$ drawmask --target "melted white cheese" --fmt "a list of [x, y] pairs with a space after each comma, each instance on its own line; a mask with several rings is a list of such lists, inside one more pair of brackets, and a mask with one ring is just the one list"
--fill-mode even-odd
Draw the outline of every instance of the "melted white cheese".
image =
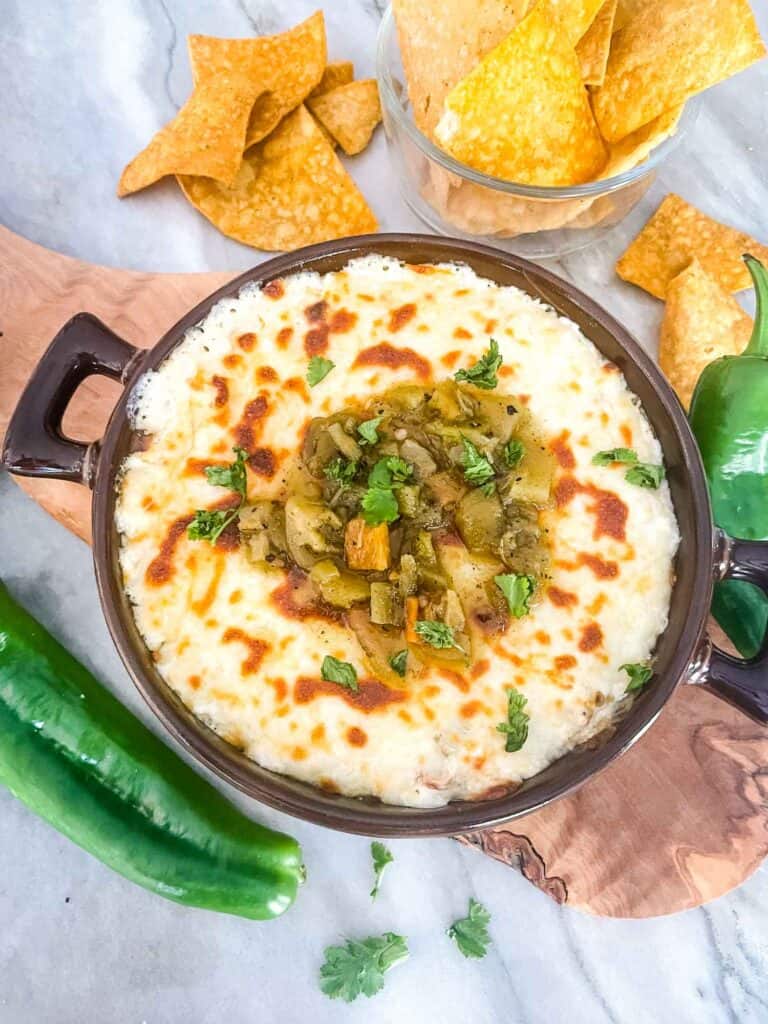
[[[464, 266], [446, 265], [424, 273], [387, 258], [374, 256], [352, 262], [343, 272], [322, 276], [306, 272], [286, 279], [279, 297], [248, 285], [236, 299], [221, 300], [157, 370], [146, 377], [134, 399], [134, 424], [152, 435], [148, 450], [132, 454], [124, 464], [117, 517], [122, 538], [121, 565], [139, 629], [155, 656], [158, 670], [195, 714], [265, 767], [352, 794], [372, 794], [397, 805], [434, 806], [526, 779], [609, 723], [629, 681], [620, 665], [647, 660], [666, 625], [678, 533], [667, 484], [654, 491], [626, 483], [623, 467], [591, 465], [594, 452], [620, 446], [634, 448], [643, 462], [660, 463], [661, 449], [635, 396], [576, 325], [514, 287], [498, 287]], [[167, 581], [151, 584], [146, 577], [175, 521], [222, 499], [225, 492], [208, 484], [200, 467], [213, 460], [228, 462], [246, 409], [255, 410], [253, 442], [275, 463], [272, 478], [249, 472], [249, 498], [279, 496], [307, 420], [415, 377], [412, 366], [353, 365], [360, 351], [384, 343], [419, 354], [438, 380], [477, 360], [493, 335], [505, 359], [499, 389], [523, 398], [550, 440], [561, 437], [576, 466], [557, 469], [556, 482], [573, 475], [581, 489], [570, 501], [547, 513], [555, 602], [547, 596], [483, 653], [483, 671], [460, 688], [435, 669], [408, 684], [407, 699], [365, 712], [332, 692], [297, 701], [297, 680], [317, 680], [326, 653], [355, 664], [361, 678], [369, 676], [355, 636], [337, 623], [286, 617], [269, 595], [284, 583], [284, 573], [255, 569], [239, 550], [223, 551], [178, 532]], [[311, 391], [304, 384], [312, 324], [305, 310], [325, 301], [324, 322], [331, 327], [325, 355], [336, 363], [333, 372]], [[496, 725], [505, 720], [509, 684], [525, 694], [530, 721], [528, 740], [520, 751], [508, 754]], [[612, 492], [628, 509], [625, 540], [599, 533], [590, 487]], [[392, 313], [413, 304], [413, 315], [397, 329]], [[608, 564], [618, 568], [613, 578], [595, 575]]]

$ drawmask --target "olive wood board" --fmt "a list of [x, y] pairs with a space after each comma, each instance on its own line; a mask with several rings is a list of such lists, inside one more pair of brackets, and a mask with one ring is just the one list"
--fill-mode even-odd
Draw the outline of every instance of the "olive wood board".
[[[596, 914], [615, 917], [651, 917], [694, 907], [721, 895], [746, 880], [768, 853], [768, 738], [765, 731], [737, 711], [695, 686], [681, 686], [654, 726], [628, 752], [575, 793], [507, 825], [457, 838], [504, 863], [518, 868], [527, 879], [558, 902]], [[60, 328], [75, 312], [91, 311], [134, 345], [150, 346], [192, 306], [234, 276], [230, 273], [164, 274], [135, 272], [93, 265], [49, 251], [0, 227], [0, 437], [4, 434], [10, 414], [39, 357]], [[68, 482], [16, 478], [18, 483], [55, 518], [86, 541], [90, 541], [90, 496], [86, 488]], [[81, 387], [64, 421], [68, 435], [89, 441], [99, 436], [117, 394], [117, 384], [92, 376]]]

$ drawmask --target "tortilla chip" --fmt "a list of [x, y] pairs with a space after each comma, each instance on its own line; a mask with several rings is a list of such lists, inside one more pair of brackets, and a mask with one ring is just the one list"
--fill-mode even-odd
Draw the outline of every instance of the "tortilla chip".
[[446, 98], [444, 113], [436, 129], [436, 138], [456, 159], [483, 172], [512, 181], [538, 185], [567, 185], [592, 180], [603, 167], [607, 155], [593, 118], [575, 51], [565, 38], [558, 18], [549, 0], [540, 0], [527, 16]]
[[649, 0], [613, 40], [604, 82], [593, 94], [593, 109], [602, 134], [607, 141], [616, 142], [671, 107], [679, 105], [691, 96], [742, 70], [766, 54], [748, 0]]
[[320, 82], [326, 65], [326, 44], [323, 11], [318, 11], [302, 23], [281, 34], [247, 39], [231, 39], [194, 35], [188, 37], [188, 47], [194, 82], [198, 83], [236, 69], [259, 85], [248, 125], [245, 143], [246, 149], [267, 136], [289, 112], [297, 107]]
[[708, 274], [697, 261], [693, 260], [689, 266], [669, 282], [664, 317], [661, 328], [659, 359], [662, 368], [684, 407], [688, 408], [695, 386], [704, 367], [719, 357], [740, 354], [749, 342], [753, 322], [733, 297], [721, 288], [717, 280]]
[[[552, 6], [560, 18], [565, 30], [568, 39], [574, 46], [585, 35], [604, 5], [604, 0], [551, 0]], [[528, 10], [533, 6], [533, 2], [529, 2]]]
[[616, 271], [623, 279], [639, 286], [659, 298], [664, 298], [669, 282], [696, 258], [704, 269], [729, 293], [751, 287], [751, 277], [741, 258], [742, 254], [748, 251], [764, 262], [768, 261], [768, 248], [746, 234], [712, 219], [674, 194], [668, 194], [653, 216], [617, 262]]
[[400, 51], [408, 87], [408, 95], [416, 124], [421, 131], [431, 137], [443, 110], [443, 102], [452, 88], [474, 68], [476, 64], [504, 38], [526, 13], [530, 0], [485, 0], [478, 4], [462, 0], [393, 0], [393, 10], [397, 26]]
[[335, 61], [327, 64], [320, 81], [310, 93], [308, 98], [312, 99], [343, 85], [351, 83], [354, 78], [354, 67], [352, 61]]
[[289, 250], [316, 242], [374, 231], [377, 227], [376, 219], [306, 107], [302, 105], [286, 117], [270, 136], [246, 154], [236, 181], [229, 189], [207, 178], [179, 177], [179, 183], [190, 202], [223, 233], [245, 244], [267, 250]]
[[616, 12], [614, 20], [613, 29], [614, 33], [625, 27], [632, 18], [647, 5], [647, 0], [618, 0]]
[[589, 28], [576, 45], [576, 50], [581, 66], [583, 83], [594, 86], [601, 85], [604, 79], [610, 47], [617, 0], [605, 0]]
[[121, 197], [145, 188], [167, 175], [180, 174], [201, 175], [229, 185], [235, 180], [240, 166], [249, 116], [260, 87], [248, 77], [229, 71], [216, 78], [201, 83], [175, 118], [160, 130], [145, 148], [123, 169], [116, 194]]
[[640, 164], [660, 144], [675, 133], [684, 109], [682, 105], [667, 111], [649, 123], [609, 147], [609, 159], [599, 178], [604, 179], [621, 174]]
[[382, 118], [377, 84], [374, 78], [356, 81], [337, 87], [317, 98], [308, 100], [308, 106], [320, 123], [340, 145], [347, 155], [352, 156], [362, 151], [367, 145], [375, 128]]

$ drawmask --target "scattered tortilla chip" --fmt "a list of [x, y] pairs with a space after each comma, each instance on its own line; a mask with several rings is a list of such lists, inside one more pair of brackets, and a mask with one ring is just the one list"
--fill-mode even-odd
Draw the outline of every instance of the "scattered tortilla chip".
[[[604, 0], [551, 0], [552, 6], [560, 18], [565, 30], [568, 39], [574, 46], [586, 34], [604, 4]], [[533, 2], [529, 2], [528, 9], [533, 6]]]
[[442, 113], [445, 98], [454, 86], [469, 73], [482, 58], [504, 39], [526, 13], [530, 0], [485, 0], [481, 3], [473, 3], [468, 0], [393, 0], [393, 9], [398, 31], [399, 45], [408, 87], [408, 95], [417, 127], [430, 138]]
[[616, 142], [673, 106], [677, 106], [693, 95], [742, 70], [766, 54], [748, 0], [649, 0], [613, 39], [604, 82], [593, 94], [593, 110], [603, 136], [608, 142]]
[[352, 156], [362, 151], [367, 145], [377, 124], [381, 121], [381, 109], [377, 84], [374, 78], [352, 82], [333, 89], [319, 97], [307, 100], [309, 108], [320, 123], [340, 145], [347, 155]]
[[605, 0], [589, 28], [576, 45], [576, 50], [581, 66], [584, 84], [595, 86], [601, 85], [604, 81], [613, 30], [613, 24], [618, 0]]
[[320, 81], [310, 93], [308, 98], [312, 99], [343, 85], [351, 83], [354, 78], [354, 67], [352, 61], [335, 61], [327, 64]]
[[235, 182], [229, 189], [207, 178], [181, 176], [178, 180], [188, 200], [223, 233], [245, 244], [267, 250], [289, 250], [324, 240], [376, 231], [377, 223], [375, 217], [308, 110], [303, 105], [287, 116], [270, 136], [246, 154]]
[[246, 149], [267, 136], [289, 112], [297, 107], [320, 82], [326, 65], [326, 38], [322, 11], [318, 11], [302, 23], [281, 34], [247, 39], [232, 39], [195, 35], [188, 37], [188, 47], [195, 84], [236, 69], [261, 86], [256, 93], [259, 97], [253, 105], [245, 139]]
[[201, 175], [229, 185], [235, 180], [240, 166], [250, 112], [260, 89], [250, 78], [230, 71], [201, 83], [174, 119], [161, 129], [144, 149], [123, 169], [116, 194], [121, 197], [145, 188], [167, 175], [180, 174]]
[[625, 27], [634, 16], [646, 6], [648, 0], [618, 0], [616, 12], [614, 20], [613, 29], [614, 33]]
[[563, 185], [580, 183], [594, 178], [604, 165], [607, 155], [592, 115], [577, 56], [561, 30], [561, 25], [549, 0], [540, 0], [523, 20], [446, 98], [445, 111], [435, 131], [437, 139], [456, 159], [483, 172], [512, 181], [540, 185]]
[[617, 262], [616, 271], [623, 279], [639, 286], [659, 298], [664, 298], [669, 282], [696, 258], [706, 272], [716, 279], [727, 292], [735, 292], [751, 286], [751, 278], [741, 258], [743, 252], [750, 252], [764, 262], [768, 261], [768, 248], [737, 229], [719, 223], [686, 202], [677, 194], [668, 194], [655, 213]]
[[734, 298], [721, 288], [717, 280], [707, 274], [698, 261], [693, 260], [689, 266], [669, 282], [664, 317], [661, 328], [659, 359], [661, 366], [684, 407], [688, 408], [695, 386], [704, 367], [721, 356], [740, 354], [749, 342], [753, 322]]

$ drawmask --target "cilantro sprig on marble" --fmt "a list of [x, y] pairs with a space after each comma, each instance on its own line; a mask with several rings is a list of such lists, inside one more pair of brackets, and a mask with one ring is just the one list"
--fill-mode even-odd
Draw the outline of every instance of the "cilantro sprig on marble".
[[320, 970], [320, 989], [332, 999], [338, 998], [351, 1002], [362, 994], [370, 998], [383, 988], [385, 973], [408, 958], [409, 954], [406, 938], [391, 932], [387, 932], [379, 936], [372, 936], [359, 940], [348, 939], [343, 945], [326, 947], [325, 960]]
[[370, 893], [371, 898], [375, 900], [379, 891], [383, 874], [386, 866], [394, 861], [394, 857], [388, 848], [382, 843], [378, 841], [373, 841], [370, 846], [374, 872], [374, 885]]
[[484, 957], [491, 942], [488, 926], [492, 917], [484, 906], [475, 899], [470, 898], [467, 916], [454, 922], [447, 931], [448, 936], [454, 940], [459, 950], [465, 957], [480, 959]]

